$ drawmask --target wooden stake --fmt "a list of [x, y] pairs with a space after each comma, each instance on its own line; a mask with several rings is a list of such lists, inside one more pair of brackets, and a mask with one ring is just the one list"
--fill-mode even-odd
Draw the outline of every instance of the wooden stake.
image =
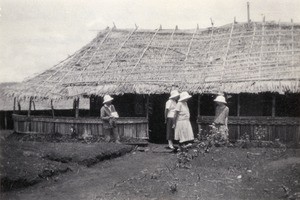
[[146, 95], [146, 119], [149, 120], [149, 95]]
[[[281, 28], [279, 22], [278, 24], [278, 34], [277, 47], [277, 51], [276, 56], [277, 54], [276, 59], [276, 68], [278, 68], [279, 64], [279, 54], [280, 48], [281, 36], [280, 32]], [[277, 77], [280, 77], [280, 75], [277, 71]]]
[[89, 116], [93, 115], [92, 114], [92, 104], [91, 106], [92, 102], [92, 98], [94, 97], [90, 96], [89, 99]]
[[198, 94], [198, 103], [197, 101], [198, 106], [197, 109], [198, 107], [197, 111], [197, 115], [198, 119], [200, 118], [201, 114], [201, 107], [200, 109], [201, 101], [201, 96], [202, 95]]
[[224, 59], [223, 61], [221, 75], [221, 79], [220, 77], [221, 83], [219, 88], [219, 92], [223, 92], [220, 90], [222, 90], [223, 84], [223, 80], [226, 62], [229, 51], [230, 46], [232, 38], [233, 31], [234, 29], [234, 23], [232, 23], [232, 25], [229, 38], [227, 45], [226, 51], [223, 59]]
[[249, 24], [251, 20], [250, 19], [250, 4], [251, 3], [247, 2], [247, 18], [248, 24]]
[[212, 18], [210, 18], [211, 24], [213, 28], [214, 24], [214, 23]]
[[55, 114], [54, 116], [54, 111], [53, 100], [51, 98], [51, 108], [52, 114], [52, 118], [54, 118]]
[[21, 111], [21, 106], [19, 98], [18, 101], [18, 111]]
[[263, 61], [262, 57], [263, 53], [264, 36], [265, 30], [265, 26], [264, 28], [265, 24], [265, 17], [263, 17], [262, 30], [261, 41], [260, 54], [259, 58], [260, 57], [259, 73], [259, 78], [261, 78], [261, 69], [262, 65], [261, 67]]
[[293, 19], [291, 19], [292, 26], [291, 30], [292, 42], [292, 68], [295, 72], [296, 68], [294, 65], [294, 26]]
[[237, 116], [240, 116], [240, 94], [237, 94]]
[[147, 134], [149, 138], [149, 95], [146, 95], [146, 112], [147, 126]]
[[75, 102], [75, 118], [78, 118], [79, 116], [79, 97], [74, 100]]
[[[239, 118], [240, 114], [240, 94], [237, 94], [237, 115]], [[237, 128], [238, 128], [237, 132], [238, 130], [238, 138], [236, 139], [240, 139], [240, 135], [241, 129], [240, 131], [241, 128], [239, 123]]]
[[190, 41], [189, 44], [186, 54], [185, 60], [184, 61], [184, 65], [186, 65], [186, 62], [191, 48], [192, 44], [193, 41], [198, 29], [198, 27], [197, 27], [194, 32]]
[[27, 114], [28, 118], [30, 116], [31, 112], [32, 98], [33, 97], [30, 97], [29, 104], [29, 108]]
[[[201, 104], [201, 96], [202, 95], [198, 94], [197, 109], [197, 120], [195, 121], [198, 121], [200, 119], [201, 115], [201, 110], [200, 106]], [[201, 124], [200, 123], [196, 123], [198, 124], [198, 135], [202, 137], [201, 134]]]
[[16, 97], [14, 97], [13, 109], [13, 113], [15, 113], [16, 109]]
[[276, 113], [276, 108], [275, 110], [276, 104], [276, 98], [275, 94], [273, 94], [272, 99], [272, 117], [275, 117]]
[[34, 112], [36, 110], [35, 101], [32, 101], [33, 108]]
[[4, 111], [4, 129], [7, 129], [7, 111]]

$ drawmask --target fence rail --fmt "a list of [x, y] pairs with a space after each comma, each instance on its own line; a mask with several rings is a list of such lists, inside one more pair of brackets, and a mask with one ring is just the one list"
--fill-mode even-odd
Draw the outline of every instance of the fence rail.
[[[244, 116], [240, 117], [230, 116], [228, 121], [229, 135], [229, 139], [233, 141], [239, 140], [243, 135], [248, 134], [251, 140], [257, 140], [257, 137], [262, 137], [263, 140], [268, 141], [273, 141], [278, 138], [281, 142], [288, 143], [294, 143], [299, 146], [300, 140], [300, 118], [288, 117], [274, 117], [252, 116]], [[209, 132], [209, 125], [213, 122], [214, 116], [200, 116], [197, 121], [198, 126], [200, 135], [203, 137]]]

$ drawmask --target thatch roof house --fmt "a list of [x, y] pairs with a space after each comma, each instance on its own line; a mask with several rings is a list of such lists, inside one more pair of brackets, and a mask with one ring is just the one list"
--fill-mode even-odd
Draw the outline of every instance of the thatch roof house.
[[47, 71], [21, 84], [20, 88], [12, 93], [16, 96], [51, 98], [72, 98], [76, 96], [93, 95], [134, 93], [145, 94], [153, 94], [168, 93], [171, 86], [178, 86], [180, 90], [185, 90], [195, 93], [222, 91], [232, 93], [248, 92], [252, 93], [265, 92], [300, 92], [299, 80], [300, 76], [300, 24], [284, 23], [279, 24], [271, 23], [234, 23], [216, 28], [188, 30], [166, 30], [162, 29], [152, 30], [120, 30], [116, 28], [108, 28], [100, 33], [88, 44], [68, 58]]
[[[177, 28], [170, 30], [159, 28], [155, 30], [149, 30], [108, 28], [100, 32], [91, 42], [69, 57], [52, 68], [8, 91], [7, 94], [20, 98], [47, 98], [52, 99], [100, 96], [107, 94], [117, 95], [126, 94], [162, 94], [169, 93], [171, 89], [175, 87], [182, 91], [186, 91], [197, 94], [224, 92], [229, 94], [252, 93], [276, 93], [283, 94], [288, 93], [299, 94], [300, 90], [300, 25], [292, 23], [253, 22], [249, 23], [234, 23], [219, 27], [211, 27], [206, 29], [182, 30]], [[298, 124], [299, 118], [291, 120]], [[275, 117], [274, 112], [271, 116]]]

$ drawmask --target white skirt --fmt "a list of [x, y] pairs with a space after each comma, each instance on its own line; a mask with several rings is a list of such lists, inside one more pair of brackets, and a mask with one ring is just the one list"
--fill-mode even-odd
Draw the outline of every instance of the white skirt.
[[176, 122], [175, 133], [175, 140], [179, 140], [180, 143], [188, 141], [194, 140], [194, 136], [191, 124], [189, 120], [181, 120]]

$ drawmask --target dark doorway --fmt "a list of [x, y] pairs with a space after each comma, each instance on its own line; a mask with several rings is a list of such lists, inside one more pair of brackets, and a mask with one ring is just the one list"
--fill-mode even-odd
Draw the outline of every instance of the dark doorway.
[[149, 138], [150, 142], [157, 143], [166, 143], [166, 128], [164, 122], [164, 116], [165, 104], [168, 99], [169, 95], [170, 94], [162, 94], [158, 95], [150, 95], [149, 100]]
[[[161, 94], [159, 95], [150, 95], [149, 100], [149, 108], [150, 106], [149, 113], [149, 136], [150, 142], [157, 143], [167, 143], [166, 136], [166, 126], [164, 123], [164, 117], [165, 105], [170, 95], [168, 94]], [[198, 133], [198, 127], [196, 122], [197, 118], [197, 109], [198, 95], [193, 95], [191, 99], [188, 102], [188, 104], [190, 112], [190, 119], [194, 133]]]

